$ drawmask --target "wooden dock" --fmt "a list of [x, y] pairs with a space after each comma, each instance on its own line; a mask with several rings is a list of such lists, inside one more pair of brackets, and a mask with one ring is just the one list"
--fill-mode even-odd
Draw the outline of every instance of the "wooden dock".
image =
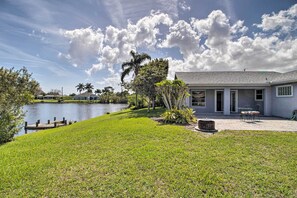
[[66, 121], [64, 117], [62, 121], [56, 121], [56, 117], [54, 117], [54, 121], [52, 123], [49, 119], [47, 123], [40, 123], [40, 120], [36, 120], [38, 121], [34, 124], [27, 124], [29, 123], [25, 122], [24, 131], [25, 129], [25, 134], [27, 134], [27, 131], [30, 130], [42, 130], [54, 128], [64, 126], [68, 125], [67, 124], [67, 119]]

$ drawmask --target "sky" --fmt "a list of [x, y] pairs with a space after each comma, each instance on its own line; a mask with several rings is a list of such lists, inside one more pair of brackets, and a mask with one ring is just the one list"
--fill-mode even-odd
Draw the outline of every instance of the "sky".
[[121, 64], [131, 59], [129, 52], [134, 50], [140, 53], [147, 53], [153, 58], [166, 58], [169, 62], [169, 80], [178, 71], [240, 71], [245, 69], [252, 71], [270, 71], [285, 72], [297, 70], [297, 0], [156, 0], [23, 0], [0, 0], [0, 66], [17, 69], [25, 67], [33, 74], [33, 78], [38, 81], [45, 92], [63, 87], [65, 94], [77, 93], [75, 86], [79, 83], [92, 83], [96, 89], [101, 89], [107, 86], [112, 86], [119, 91], [120, 87]]

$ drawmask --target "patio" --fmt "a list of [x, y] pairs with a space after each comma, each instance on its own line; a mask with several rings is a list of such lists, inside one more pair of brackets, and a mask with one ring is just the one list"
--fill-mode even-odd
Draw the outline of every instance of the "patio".
[[215, 127], [218, 131], [227, 130], [257, 130], [278, 131], [292, 131], [297, 132], [297, 121], [294, 121], [286, 119], [275, 117], [261, 117], [257, 118], [254, 120], [241, 119], [240, 116], [221, 116], [211, 115], [205, 116], [198, 115], [198, 120], [201, 119], [210, 119], [215, 121]]

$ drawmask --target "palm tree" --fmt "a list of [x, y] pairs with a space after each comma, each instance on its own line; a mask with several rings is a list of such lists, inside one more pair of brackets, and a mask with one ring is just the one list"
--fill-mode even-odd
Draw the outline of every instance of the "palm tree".
[[94, 86], [90, 83], [86, 83], [85, 88], [86, 91], [87, 89], [87, 92], [92, 93], [92, 91], [94, 88]]
[[85, 85], [83, 83], [79, 83], [76, 87], [78, 92], [81, 94], [82, 91], [85, 90]]
[[97, 89], [93, 92], [97, 94], [98, 94], [98, 95], [102, 93], [103, 92], [99, 89]]
[[[133, 74], [134, 79], [137, 76], [140, 69], [142, 65], [141, 65], [146, 59], [151, 60], [151, 58], [148, 54], [144, 53], [138, 54], [140, 53], [135, 52], [132, 50], [131, 49], [130, 54], [132, 57], [133, 58], [129, 61], [123, 63], [122, 65], [122, 69], [123, 71], [121, 75], [121, 79], [122, 83], [124, 82], [124, 78], [128, 75], [129, 75], [131, 71], [135, 72]], [[136, 103], [135, 103], [138, 108], [138, 98], [137, 89], [135, 90], [136, 98]]]

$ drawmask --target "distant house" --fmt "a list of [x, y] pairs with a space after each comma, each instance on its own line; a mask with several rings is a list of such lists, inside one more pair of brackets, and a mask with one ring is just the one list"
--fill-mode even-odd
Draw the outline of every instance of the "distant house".
[[255, 110], [260, 111], [261, 114], [267, 116], [276, 116], [288, 118], [292, 117], [292, 112], [297, 109], [297, 70], [290, 72], [284, 73], [260, 71], [232, 71], [210, 72], [177, 72], [174, 78], [183, 80], [188, 85], [190, 95], [186, 101], [186, 105], [194, 109], [199, 113], [212, 114], [221, 114], [225, 115], [236, 114], [243, 110]]
[[74, 100], [98, 100], [99, 98], [97, 95], [90, 92], [87, 92], [77, 95], [74, 96]]
[[40, 99], [43, 100], [44, 98], [44, 100], [59, 99], [63, 96], [59, 95], [43, 95], [45, 96], [41, 95], [37, 95], [36, 98], [36, 99]]

